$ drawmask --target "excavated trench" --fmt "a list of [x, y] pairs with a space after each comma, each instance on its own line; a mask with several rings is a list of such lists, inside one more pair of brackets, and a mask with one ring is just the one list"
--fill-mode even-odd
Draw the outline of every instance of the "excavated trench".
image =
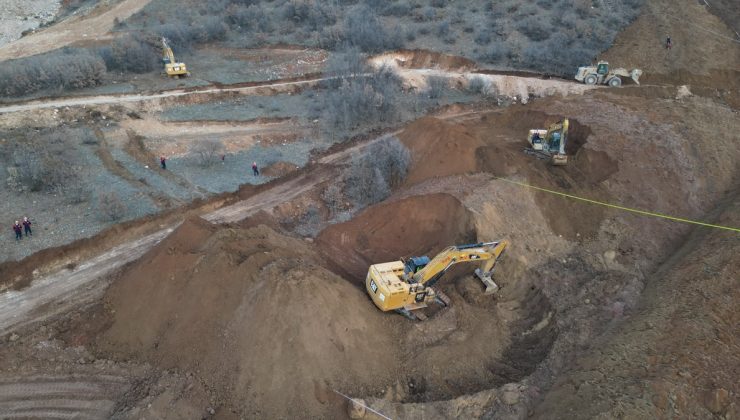
[[[483, 295], [483, 286], [473, 275], [474, 266], [457, 265], [437, 285], [452, 300], [448, 308], [433, 307], [427, 309], [428, 320], [421, 322], [410, 321], [397, 314], [389, 312], [383, 316], [400, 325], [399, 338], [405, 376], [406, 392], [398, 392], [388, 397], [403, 402], [426, 402], [452, 398], [499, 386], [528, 376], [548, 354], [557, 336], [555, 313], [547, 298], [530, 277], [521, 262], [503, 256], [497, 269], [497, 278], [504, 279], [510, 290], [502, 297]], [[401, 257], [424, 255], [432, 256], [447, 246], [491, 239], [477, 237], [474, 216], [453, 196], [444, 193], [411, 197], [370, 207], [350, 221], [328, 227], [318, 236], [316, 243], [333, 271], [364, 291], [364, 280], [369, 264], [395, 260]], [[373, 303], [367, 298], [367, 306]]]

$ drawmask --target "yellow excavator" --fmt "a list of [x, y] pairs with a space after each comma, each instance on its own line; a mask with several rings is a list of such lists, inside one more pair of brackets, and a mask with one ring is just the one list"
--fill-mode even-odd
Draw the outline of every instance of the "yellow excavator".
[[420, 312], [413, 312], [426, 307], [434, 301], [445, 306], [449, 305], [449, 298], [432, 287], [445, 273], [449, 268], [458, 263], [481, 262], [481, 266], [475, 270], [476, 277], [480, 279], [486, 287], [485, 294], [495, 293], [499, 289], [492, 277], [496, 263], [508, 244], [506, 240], [448, 247], [431, 259], [426, 256], [408, 258], [410, 259], [370, 265], [366, 279], [366, 288], [375, 305], [384, 312], [394, 310], [412, 319], [424, 320], [426, 316]]
[[552, 164], [558, 166], [567, 164], [566, 146], [567, 142], [569, 123], [569, 119], [565, 118], [562, 120], [553, 124], [547, 129], [530, 129], [527, 139], [530, 146], [525, 152], [543, 158], [549, 158]]
[[182, 77], [186, 77], [190, 75], [185, 64], [181, 62], [177, 62], [175, 59], [174, 54], [166, 39], [167, 38], [162, 37], [163, 60], [165, 64], [165, 70], [166, 74], [170, 77], [178, 78]]

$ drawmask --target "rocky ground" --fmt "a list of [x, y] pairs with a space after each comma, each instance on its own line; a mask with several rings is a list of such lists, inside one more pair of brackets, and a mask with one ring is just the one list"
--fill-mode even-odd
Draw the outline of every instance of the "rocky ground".
[[7, 44], [20, 38], [24, 31], [33, 30], [46, 23], [53, 21], [61, 6], [61, 0], [29, 0], [25, 1], [11, 0], [4, 0], [0, 2], [0, 46]]

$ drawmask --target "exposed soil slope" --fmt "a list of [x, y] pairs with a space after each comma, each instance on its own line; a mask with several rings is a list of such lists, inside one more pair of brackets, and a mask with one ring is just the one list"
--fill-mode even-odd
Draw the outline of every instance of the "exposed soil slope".
[[480, 141], [466, 132], [464, 127], [432, 117], [425, 117], [414, 122], [404, 129], [398, 136], [401, 141], [410, 150], [412, 157], [412, 167], [405, 182], [410, 185], [432, 177], [442, 177], [467, 173], [474, 170], [476, 165], [475, 149], [483, 145]]
[[[594, 344], [596, 351], [578, 361], [572, 371], [562, 377], [537, 410], [537, 418], [667, 418], [672, 417], [701, 418], [735, 418], [740, 415], [740, 388], [737, 379], [740, 375], [740, 357], [737, 350], [740, 345], [740, 315], [736, 304], [740, 300], [738, 255], [740, 248], [738, 233], [697, 228], [683, 247], [663, 265], [644, 291], [641, 305], [617, 333]], [[721, 209], [723, 215], [717, 219], [722, 224], [740, 226], [740, 200], [736, 198]], [[567, 407], [580, 407], [576, 413]]]
[[434, 194], [426, 196], [418, 196], [375, 206], [363, 212], [348, 222], [330, 226], [319, 234], [317, 242], [325, 255], [344, 273], [359, 284], [363, 285], [369, 264], [398, 260], [401, 257], [421, 255], [428, 253], [430, 257], [447, 246], [476, 240], [470, 214], [455, 197], [445, 194]]
[[347, 392], [356, 391], [352, 384], [387, 383], [392, 373], [386, 367], [396, 351], [390, 336], [384, 331], [387, 321], [368, 301], [363, 292], [317, 265], [318, 257], [305, 242], [281, 236], [265, 226], [247, 229], [220, 229], [201, 220], [190, 219], [133, 265], [106, 295], [113, 312], [113, 325], [99, 340], [101, 350], [123, 355], [138, 355], [164, 368], [176, 368], [197, 373], [218, 395], [218, 401], [241, 415], [271, 418], [316, 416], [331, 417], [336, 404], [323, 405], [334, 399], [331, 386]]
[[[740, 45], [737, 41], [736, 34], [724, 25], [722, 21], [705, 7], [704, 3], [691, 0], [672, 0], [646, 1], [642, 15], [618, 37], [613, 47], [603, 54], [603, 58], [609, 61], [611, 65], [619, 67], [640, 68], [645, 72], [640, 83], [647, 84], [656, 83], [704, 85], [737, 89], [740, 85], [740, 72], [737, 67], [740, 62]], [[665, 38], [671, 36], [673, 46], [671, 50], [665, 50]]]

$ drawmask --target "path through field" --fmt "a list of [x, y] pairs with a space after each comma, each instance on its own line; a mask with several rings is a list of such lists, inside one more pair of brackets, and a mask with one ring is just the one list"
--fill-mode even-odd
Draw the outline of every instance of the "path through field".
[[95, 40], [106, 36], [114, 26], [114, 22], [117, 18], [122, 21], [140, 10], [148, 4], [151, 0], [124, 0], [112, 6], [106, 3], [101, 4], [89, 14], [84, 16], [72, 16], [47, 28], [0, 47], [0, 61], [19, 58], [39, 54], [63, 47], [82, 40]]

